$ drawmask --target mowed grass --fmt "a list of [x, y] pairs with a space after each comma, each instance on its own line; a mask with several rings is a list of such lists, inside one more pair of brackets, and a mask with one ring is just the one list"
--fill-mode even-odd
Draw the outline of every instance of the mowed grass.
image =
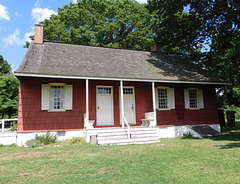
[[173, 139], [161, 139], [160, 143], [140, 145], [114, 146], [99, 146], [86, 144], [37, 148], [5, 147], [0, 147], [0, 183], [58, 183], [133, 183], [174, 183], [194, 184], [203, 183], [222, 183], [240, 183], [240, 128], [235, 130], [225, 129], [224, 131], [225, 137], [202, 139], [183, 139], [179, 138]]

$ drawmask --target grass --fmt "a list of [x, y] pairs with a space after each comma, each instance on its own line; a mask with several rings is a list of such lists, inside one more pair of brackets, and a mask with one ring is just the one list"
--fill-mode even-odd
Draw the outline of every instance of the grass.
[[180, 183], [188, 184], [197, 183], [222, 183], [240, 183], [240, 129], [231, 130], [226, 128], [223, 129], [224, 137], [201, 139], [162, 139], [160, 143], [140, 145], [114, 146], [99, 146], [86, 144], [68, 145], [51, 147], [35, 148], [23, 148], [15, 146], [6, 146], [0, 147], [0, 183], [65, 183], [146, 183], [171, 183], [175, 184]]

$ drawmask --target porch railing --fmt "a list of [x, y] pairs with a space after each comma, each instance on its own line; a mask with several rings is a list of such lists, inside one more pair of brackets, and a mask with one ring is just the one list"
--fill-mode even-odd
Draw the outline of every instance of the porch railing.
[[15, 119], [2, 119], [0, 120], [0, 124], [2, 124], [2, 132], [4, 132], [5, 124], [5, 122], [18, 121], [18, 118], [13, 118]]
[[127, 126], [127, 130], [128, 140], [130, 140], [130, 126], [125, 117], [124, 115], [123, 118], [124, 122], [122, 123], [125, 123]]

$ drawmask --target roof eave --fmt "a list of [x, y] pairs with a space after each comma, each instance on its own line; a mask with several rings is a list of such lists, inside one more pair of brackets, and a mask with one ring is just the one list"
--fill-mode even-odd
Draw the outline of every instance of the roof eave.
[[14, 75], [17, 77], [32, 77], [53, 78], [72, 79], [81, 79], [100, 80], [104, 80], [117, 81], [121, 81], [140, 82], [157, 82], [166, 83], [185, 84], [197, 84], [214, 85], [227, 86], [232, 85], [231, 83], [219, 82], [198, 81], [180, 81], [166, 80], [148, 79], [143, 79], [125, 78], [120, 78], [106, 77], [102, 77], [84, 76], [75, 76], [59, 75], [43, 74], [25, 73], [14, 72]]

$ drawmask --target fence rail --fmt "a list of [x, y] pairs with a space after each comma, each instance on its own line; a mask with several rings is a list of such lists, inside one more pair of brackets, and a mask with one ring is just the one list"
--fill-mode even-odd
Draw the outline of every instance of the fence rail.
[[5, 124], [5, 122], [11, 122], [18, 121], [18, 118], [15, 118], [11, 119], [2, 119], [0, 120], [0, 124], [2, 124], [2, 132], [4, 132]]

